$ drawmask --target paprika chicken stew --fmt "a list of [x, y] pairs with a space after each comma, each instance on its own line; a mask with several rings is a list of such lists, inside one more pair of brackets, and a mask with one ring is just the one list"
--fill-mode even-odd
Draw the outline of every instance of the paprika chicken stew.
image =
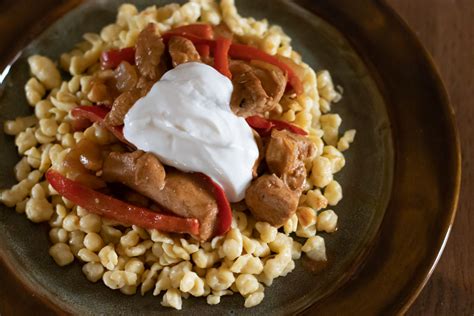
[[59, 266], [69, 265], [77, 258], [87, 279], [92, 282], [102, 281], [106, 286], [128, 295], [152, 293], [161, 296], [161, 305], [179, 309], [188, 296], [205, 297], [209, 305], [218, 304], [223, 296], [240, 293], [247, 308], [260, 304], [274, 279], [285, 276], [295, 268], [295, 261], [303, 255], [314, 261], [327, 261], [324, 239], [319, 232], [336, 232], [338, 217], [332, 208], [342, 199], [342, 188], [335, 176], [345, 165], [344, 152], [354, 140], [355, 129], [340, 134], [341, 116], [330, 112], [333, 104], [340, 100], [342, 89], [335, 89], [328, 71], [314, 71], [291, 46], [291, 40], [279, 26], [239, 15], [233, 1], [192, 0], [188, 3], [149, 7], [141, 11], [131, 4], [121, 4], [115, 23], [105, 26], [99, 34], [87, 33], [81, 43], [60, 57], [59, 66], [72, 76], [64, 82], [55, 63], [46, 57], [35, 55], [28, 58], [32, 77], [25, 86], [27, 100], [34, 109], [34, 115], [5, 122], [4, 131], [14, 137], [21, 159], [15, 167], [18, 184], [1, 192], [1, 201], [35, 222], [49, 222], [51, 244], [49, 253]]

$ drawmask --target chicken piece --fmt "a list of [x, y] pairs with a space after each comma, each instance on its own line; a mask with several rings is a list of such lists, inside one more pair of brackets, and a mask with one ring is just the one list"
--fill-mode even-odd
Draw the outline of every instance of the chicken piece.
[[285, 130], [279, 131], [275, 129], [272, 132], [269, 142], [267, 146], [265, 158], [270, 171], [278, 176], [293, 190], [301, 190], [304, 184], [307, 174], [305, 166], [305, 161], [308, 159], [312, 159], [315, 153], [315, 145], [305, 138]]
[[165, 46], [161, 38], [157, 32], [154, 24], [150, 23], [141, 31], [137, 38], [135, 58], [136, 65], [140, 74], [150, 80], [157, 81], [166, 70], [166, 66], [161, 61], [165, 48]]
[[90, 90], [87, 96], [89, 100], [90, 100], [95, 103], [106, 104], [111, 104], [113, 99], [110, 95], [106, 84], [98, 80], [92, 80], [90, 84]]
[[146, 95], [151, 89], [153, 86], [155, 82], [151, 81], [142, 76], [142, 77], [139, 78], [137, 85], [137, 89], [140, 89], [142, 97]]
[[149, 197], [156, 201], [159, 205], [176, 214], [183, 217], [198, 218], [200, 225], [200, 231], [199, 236], [194, 236], [201, 240], [208, 240], [213, 236], [217, 225], [218, 207], [213, 191], [209, 184], [203, 178], [196, 174], [180, 172], [181, 171], [173, 170], [167, 173], [165, 187], [160, 191], [156, 191]]
[[151, 154], [140, 151], [136, 151], [132, 153], [122, 153], [114, 152], [109, 154], [104, 163], [103, 168], [103, 179], [109, 182], [119, 182], [133, 189], [143, 195], [151, 199], [167, 210], [179, 216], [198, 219], [200, 223], [200, 235], [195, 237], [201, 240], [206, 240], [213, 236], [217, 223], [218, 207], [213, 192], [213, 188], [205, 181], [199, 175], [181, 172], [176, 170], [171, 170], [165, 174], [165, 170], [157, 158]]
[[88, 99], [92, 102], [109, 106], [110, 107], [113, 101], [119, 93], [117, 90], [114, 76], [114, 72], [110, 70], [104, 70], [106, 71], [101, 71], [94, 75], [94, 76], [90, 83], [90, 89], [87, 95]]
[[177, 36], [173, 36], [169, 41], [168, 46], [169, 44], [169, 51], [172, 61], [173, 67], [183, 63], [197, 61], [201, 61], [200, 56], [195, 47], [193, 43], [189, 40], [183, 37]]
[[124, 188], [126, 189], [122, 192], [119, 191], [124, 200], [131, 203], [131, 204], [142, 207], [147, 208], [150, 206], [150, 199], [139, 193], [133, 190], [126, 188]]
[[125, 116], [129, 110], [142, 95], [141, 90], [137, 89], [132, 89], [134, 90], [126, 91], [119, 95], [114, 101], [111, 110], [107, 115], [105, 119], [105, 123], [112, 126], [116, 126], [123, 125]]
[[114, 74], [116, 81], [116, 87], [120, 93], [124, 93], [123, 92], [131, 90], [135, 88], [138, 82], [138, 75], [135, 66], [131, 65], [127, 61], [122, 61], [116, 69], [115, 68]]
[[236, 115], [245, 117], [264, 113], [273, 109], [276, 104], [271, 102], [271, 98], [267, 94], [264, 89], [260, 80], [250, 66], [246, 63], [238, 61], [234, 61], [230, 63], [230, 70], [232, 74], [232, 81], [234, 88], [231, 99], [231, 109]]
[[271, 175], [264, 175], [254, 180], [250, 186], [246, 189], [245, 201], [254, 217], [259, 221], [267, 222], [273, 226], [279, 227], [285, 224], [288, 220], [296, 211], [298, 204], [300, 194], [292, 190], [279, 178], [275, 174]]
[[277, 67], [260, 61], [252, 61], [251, 65], [242, 61], [232, 61], [230, 64], [230, 70], [232, 74], [232, 80], [234, 87], [231, 100], [231, 108], [236, 115], [245, 117], [254, 115], [263, 114], [274, 109], [283, 96], [287, 82], [287, 78], [285, 73]]
[[255, 60], [251, 62], [251, 66], [253, 66], [253, 70], [261, 82], [264, 90], [270, 98], [271, 96], [273, 103], [278, 103], [281, 99], [285, 91], [287, 83], [287, 75], [278, 67], [268, 63], [259, 60]]
[[254, 130], [252, 130], [255, 141], [257, 145], [259, 151], [259, 155], [253, 166], [252, 171], [252, 175], [254, 178], [257, 177], [258, 173], [258, 170], [263, 159], [264, 159], [265, 153], [265, 149], [264, 144], [260, 135]]
[[164, 187], [165, 181], [165, 171], [163, 166], [159, 160], [152, 154], [141, 151], [137, 151], [129, 153], [111, 152], [104, 161], [102, 178], [108, 182], [118, 182], [123, 184], [148, 197], [151, 197], [155, 192], [160, 190]]

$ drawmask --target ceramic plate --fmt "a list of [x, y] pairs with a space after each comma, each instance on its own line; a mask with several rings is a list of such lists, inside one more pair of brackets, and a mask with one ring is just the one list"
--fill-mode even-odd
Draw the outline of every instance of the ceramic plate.
[[[453, 115], [443, 87], [429, 57], [406, 26], [383, 2], [342, 0], [334, 1], [236, 1], [241, 15], [268, 19], [271, 23], [280, 24], [293, 39], [293, 46], [314, 69], [329, 69], [335, 83], [344, 88], [343, 99], [332, 108], [343, 117], [342, 129], [357, 128], [356, 141], [346, 155], [346, 167], [336, 177], [344, 189], [344, 199], [335, 209], [339, 217], [339, 231], [325, 237], [329, 260], [326, 266], [311, 270], [302, 259], [297, 262], [297, 268], [286, 277], [277, 279], [272, 286], [266, 289], [264, 302], [251, 309], [244, 309], [241, 296], [224, 297], [219, 305], [209, 307], [204, 299], [186, 299], [181, 312], [161, 307], [161, 299], [150, 295], [127, 296], [86, 280], [78, 263], [60, 269], [48, 255], [49, 244], [46, 225], [33, 224], [11, 209], [0, 205], [0, 251], [5, 271], [14, 273], [8, 282], [35, 296], [29, 304], [57, 313], [92, 314], [217, 314], [291, 314], [303, 312], [319, 312], [323, 314], [376, 313], [404, 311], [414, 299], [428, 278], [444, 245], [454, 216], [460, 180], [459, 145], [453, 122]], [[114, 21], [120, 0], [87, 1], [63, 16], [27, 45], [4, 78], [0, 98], [0, 113], [2, 121], [31, 113], [31, 109], [25, 100], [23, 87], [28, 77], [27, 57], [32, 54], [41, 54], [57, 59], [61, 53], [72, 48], [84, 32], [98, 32], [103, 26]], [[14, 185], [13, 167], [18, 159], [13, 138], [1, 133], [0, 188]], [[136, 1], [139, 9], [151, 4], [162, 5], [168, 1]], [[20, 304], [21, 298], [9, 295], [9, 305]]]

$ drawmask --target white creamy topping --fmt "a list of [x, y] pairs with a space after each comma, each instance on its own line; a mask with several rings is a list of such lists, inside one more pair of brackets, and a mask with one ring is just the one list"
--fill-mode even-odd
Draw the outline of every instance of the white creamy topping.
[[252, 169], [259, 153], [252, 131], [244, 119], [235, 115], [230, 108], [230, 101], [233, 88], [231, 81], [213, 68], [203, 63], [190, 62], [180, 65], [166, 73], [152, 88], [146, 96], [138, 100], [125, 116], [123, 133], [126, 139], [140, 149], [155, 154], [163, 163], [187, 172], [201, 172], [209, 176], [223, 188], [229, 201], [236, 202], [244, 198], [246, 189], [252, 180]]

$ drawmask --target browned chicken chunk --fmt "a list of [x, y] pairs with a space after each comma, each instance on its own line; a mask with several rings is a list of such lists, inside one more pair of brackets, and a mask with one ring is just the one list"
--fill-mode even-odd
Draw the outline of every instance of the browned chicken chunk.
[[157, 81], [166, 70], [165, 64], [160, 62], [165, 49], [165, 46], [161, 38], [156, 31], [154, 24], [151, 23], [141, 31], [137, 39], [135, 57], [135, 61], [140, 74], [150, 80]]
[[279, 227], [285, 224], [288, 220], [296, 211], [299, 199], [299, 193], [293, 191], [279, 178], [275, 175], [263, 175], [252, 182], [252, 183], [246, 191], [245, 201], [254, 217], [259, 221], [267, 222], [273, 226]]
[[231, 99], [231, 106], [232, 110], [236, 115], [245, 117], [258, 114], [264, 113], [271, 110], [275, 107], [275, 104], [271, 102], [271, 98], [266, 93], [262, 86], [262, 83], [249, 65], [243, 62], [230, 62], [230, 70], [232, 74], [232, 81], [234, 88]]
[[278, 67], [261, 61], [256, 61], [251, 64], [255, 73], [261, 82], [263, 87], [265, 91], [274, 103], [278, 103], [281, 99], [285, 91], [286, 86], [287, 82], [287, 77], [285, 73]]
[[264, 144], [260, 135], [254, 130], [252, 130], [254, 138], [258, 148], [259, 154], [258, 158], [257, 158], [252, 169], [252, 175], [254, 178], [257, 177], [258, 173], [258, 170], [263, 159], [264, 159], [265, 153], [265, 149]]
[[143, 96], [145, 96], [151, 89], [155, 82], [152, 81], [147, 79], [144, 77], [140, 77], [137, 84], [137, 89], [140, 89], [142, 97]]
[[116, 87], [120, 93], [124, 93], [123, 92], [131, 90], [135, 88], [138, 82], [139, 78], [135, 66], [131, 65], [127, 61], [122, 61], [116, 69], [115, 68], [114, 74], [116, 81]]
[[114, 72], [110, 70], [104, 70], [106, 71], [101, 71], [94, 75], [94, 76], [90, 83], [90, 90], [87, 95], [88, 99], [92, 102], [105, 105], [110, 106], [119, 93], [115, 85], [115, 81]]
[[195, 47], [193, 43], [189, 40], [183, 37], [175, 36], [170, 39], [168, 44], [169, 46], [169, 52], [172, 60], [173, 68], [180, 64], [190, 62], [197, 61], [201, 61], [200, 56]]
[[185, 217], [197, 218], [200, 223], [200, 235], [195, 237], [201, 240], [207, 240], [213, 236], [217, 223], [218, 207], [213, 192], [208, 183], [203, 180], [199, 175], [172, 170], [167, 173], [165, 187], [160, 191], [156, 191], [150, 197], [160, 205], [170, 211], [180, 216]]
[[261, 114], [273, 110], [281, 98], [285, 90], [286, 82], [286, 75], [280, 70], [275, 67], [259, 68], [261, 67], [254, 67], [242, 61], [232, 61], [230, 64], [230, 70], [232, 74], [232, 80], [234, 87], [231, 100], [231, 108], [235, 114], [244, 117]]
[[133, 204], [134, 205], [143, 207], [148, 208], [150, 203], [150, 199], [139, 193], [133, 190], [127, 188], [123, 191], [119, 191], [124, 200], [129, 202]]
[[125, 116], [129, 110], [140, 97], [141, 99], [142, 95], [141, 90], [137, 89], [126, 91], [119, 95], [114, 101], [111, 110], [107, 115], [105, 119], [105, 123], [114, 126], [118, 126], [123, 124]]
[[165, 171], [163, 166], [159, 160], [152, 154], [139, 151], [129, 153], [111, 152], [105, 160], [103, 164], [103, 179], [108, 182], [118, 182], [123, 184], [148, 197], [151, 197], [155, 192], [160, 190], [164, 187], [165, 181]]
[[151, 199], [167, 210], [179, 216], [198, 219], [200, 223], [200, 235], [195, 237], [201, 240], [206, 240], [213, 236], [217, 220], [218, 208], [212, 189], [206, 181], [198, 175], [172, 170], [166, 173], [162, 165], [154, 155], [140, 151], [136, 151], [131, 153], [122, 153], [114, 152], [109, 154], [104, 163], [103, 168], [103, 179], [109, 182], [119, 182], [133, 189], [143, 195]]
[[315, 153], [315, 146], [308, 139], [285, 130], [280, 131], [273, 129], [270, 140], [267, 146], [265, 158], [270, 171], [278, 176], [293, 190], [301, 190], [307, 174], [305, 167], [305, 160], [313, 157]]

